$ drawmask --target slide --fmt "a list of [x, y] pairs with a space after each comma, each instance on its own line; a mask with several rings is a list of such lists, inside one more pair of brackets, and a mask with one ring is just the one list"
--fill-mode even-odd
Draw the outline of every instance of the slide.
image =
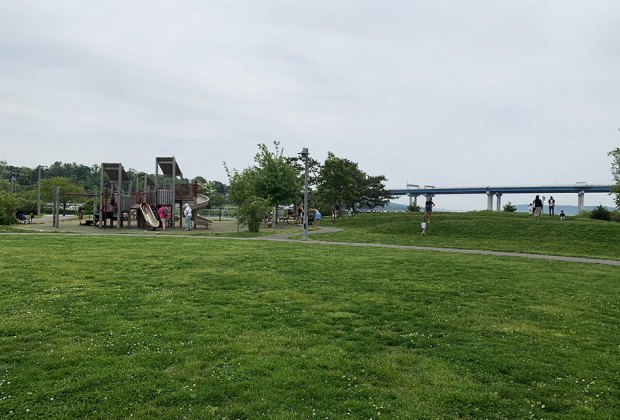
[[192, 204], [191, 205], [192, 211], [197, 211], [205, 208], [208, 207], [209, 203], [209, 197], [202, 194], [198, 194], [196, 198]]
[[149, 225], [156, 228], [159, 227], [159, 221], [154, 214], [151, 208], [148, 204], [144, 203], [142, 203], [139, 207], [145, 219]]
[[195, 225], [203, 225], [207, 226], [207, 227], [213, 223], [212, 220], [208, 219], [208, 218], [197, 215], [194, 215], [193, 217]]
[[194, 225], [203, 225], [207, 227], [213, 223], [210, 219], [198, 215], [197, 212], [208, 207], [209, 203], [209, 197], [199, 193], [194, 201], [191, 205], [193, 216]]

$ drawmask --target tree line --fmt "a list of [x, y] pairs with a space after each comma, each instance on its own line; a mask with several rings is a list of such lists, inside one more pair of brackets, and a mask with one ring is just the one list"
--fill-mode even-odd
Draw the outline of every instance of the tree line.
[[[264, 144], [258, 144], [258, 151], [254, 157], [254, 165], [241, 170], [231, 169], [224, 163], [228, 178], [228, 184], [215, 180], [208, 180], [201, 176], [191, 179], [184, 179], [180, 182], [198, 182], [202, 193], [210, 197], [211, 206], [217, 208], [227, 204], [237, 206], [240, 222], [248, 226], [250, 230], [258, 229], [262, 220], [275, 210], [274, 218], [277, 223], [278, 205], [298, 205], [303, 203], [305, 167], [306, 163], [301, 156], [286, 156], [277, 140], [271, 149]], [[344, 209], [350, 209], [355, 212], [362, 208], [373, 208], [387, 205], [391, 197], [384, 184], [386, 178], [382, 175], [369, 175], [360, 169], [357, 163], [336, 156], [330, 152], [323, 163], [308, 156], [308, 207], [319, 209], [323, 214], [337, 214]], [[81, 164], [57, 162], [41, 169], [41, 199], [43, 203], [52, 201], [53, 191], [59, 186], [63, 192], [75, 195], [61, 197], [61, 206], [65, 209], [72, 204], [87, 202], [86, 195], [100, 189], [100, 165], [89, 166]], [[39, 168], [19, 167], [10, 165], [5, 161], [0, 161], [0, 224], [13, 223], [15, 210], [20, 207], [27, 214], [36, 213], [37, 203]], [[141, 172], [130, 168], [127, 172], [131, 180]], [[78, 194], [85, 195], [82, 200]]]

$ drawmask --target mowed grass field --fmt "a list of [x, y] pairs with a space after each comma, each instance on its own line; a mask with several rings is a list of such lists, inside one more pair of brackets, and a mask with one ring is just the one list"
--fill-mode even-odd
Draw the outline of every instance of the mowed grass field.
[[541, 219], [536, 219], [523, 213], [489, 212], [477, 212], [459, 213], [435, 212], [427, 228], [427, 236], [420, 237], [423, 213], [384, 213], [360, 214], [354, 217], [342, 217], [335, 222], [328, 218], [324, 218], [320, 225], [345, 228], [343, 232], [322, 235], [314, 235], [313, 239], [334, 241], [382, 243], [423, 246], [491, 250], [620, 260], [620, 223], [572, 217], [560, 222], [559, 216], [551, 217], [546, 215]]
[[610, 266], [404, 250], [209, 238], [46, 235], [0, 235], [0, 417], [24, 418], [391, 418], [618, 418], [620, 414], [620, 268]]

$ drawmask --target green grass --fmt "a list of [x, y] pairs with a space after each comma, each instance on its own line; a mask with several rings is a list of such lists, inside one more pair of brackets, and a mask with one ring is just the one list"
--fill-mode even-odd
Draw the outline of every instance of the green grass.
[[342, 227], [345, 231], [332, 234], [313, 235], [312, 239], [332, 241], [380, 243], [406, 245], [493, 250], [620, 260], [620, 223], [578, 218], [570, 218], [562, 222], [557, 218], [544, 217], [540, 221], [521, 213], [471, 212], [469, 213], [434, 213], [426, 237], [420, 237], [422, 213], [384, 213], [362, 214], [352, 217], [342, 217], [336, 222], [326, 219], [322, 222], [322, 226], [331, 226]]
[[616, 418], [620, 415], [618, 323], [620, 316], [620, 288], [618, 267], [432, 252], [200, 238], [42, 235], [0, 235], [0, 416], [27, 418], [122, 418], [347, 418]]

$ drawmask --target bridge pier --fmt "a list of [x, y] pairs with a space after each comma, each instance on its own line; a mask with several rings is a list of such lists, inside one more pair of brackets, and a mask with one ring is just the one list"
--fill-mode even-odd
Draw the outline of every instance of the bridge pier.
[[501, 199], [502, 193], [496, 193], [497, 201], [496, 211], [499, 212], [501, 211]]
[[488, 192], [487, 193], [487, 209], [488, 211], [492, 211], [493, 209], [493, 199], [494, 193]]
[[585, 190], [584, 192], [583, 190], [578, 192], [578, 212], [582, 212], [584, 208], [584, 204]]

